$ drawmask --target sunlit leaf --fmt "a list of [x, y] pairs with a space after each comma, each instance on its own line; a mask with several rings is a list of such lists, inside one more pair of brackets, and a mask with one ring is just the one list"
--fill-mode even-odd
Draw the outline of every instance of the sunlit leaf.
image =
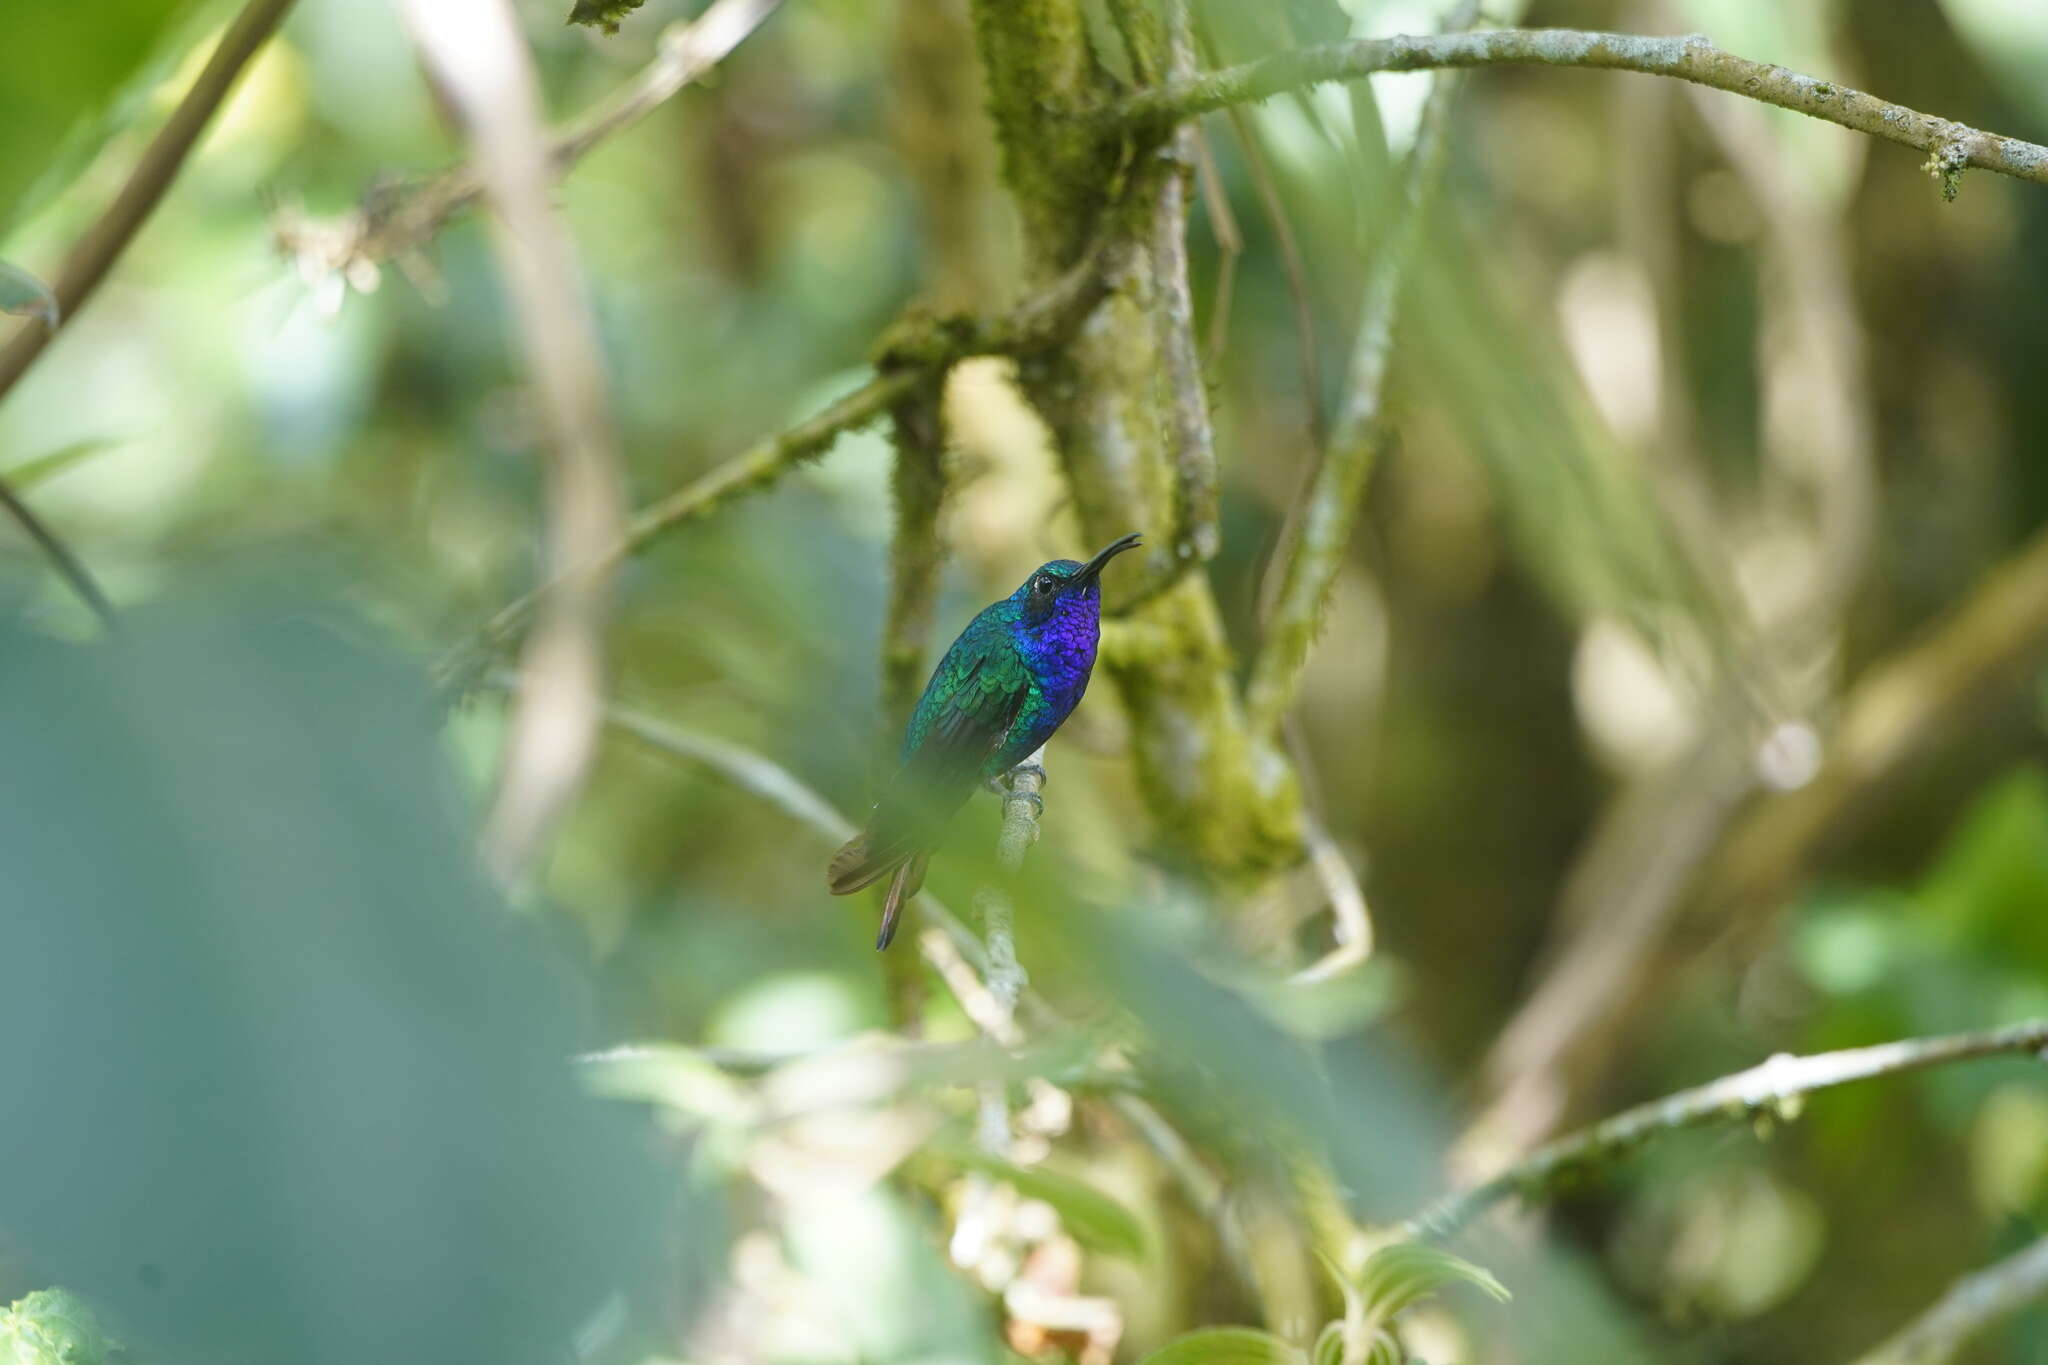
[[1134, 1258], [1144, 1255], [1148, 1243], [1142, 1223], [1123, 1205], [1080, 1179], [1040, 1167], [1023, 1167], [965, 1146], [947, 1148], [946, 1154], [961, 1165], [982, 1172], [1011, 1185], [1023, 1196], [1043, 1201], [1058, 1213], [1067, 1232], [1085, 1247], [1110, 1254]]
[[1305, 1365], [1308, 1356], [1298, 1347], [1277, 1336], [1256, 1329], [1231, 1327], [1205, 1329], [1181, 1336], [1144, 1358], [1140, 1365]]
[[60, 307], [55, 293], [35, 275], [11, 263], [0, 259], [0, 311], [8, 314], [39, 317], [53, 331], [60, 321]]
[[121, 1345], [108, 1336], [91, 1307], [79, 1297], [60, 1288], [32, 1292], [0, 1312], [0, 1360], [9, 1365], [103, 1365], [122, 1357]]

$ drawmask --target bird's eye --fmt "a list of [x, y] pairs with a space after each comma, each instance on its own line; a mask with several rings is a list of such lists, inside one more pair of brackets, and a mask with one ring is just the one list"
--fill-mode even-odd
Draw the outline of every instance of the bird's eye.
[[1049, 575], [1039, 575], [1034, 583], [1034, 591], [1042, 596], [1051, 593], [1054, 587], [1054, 581]]

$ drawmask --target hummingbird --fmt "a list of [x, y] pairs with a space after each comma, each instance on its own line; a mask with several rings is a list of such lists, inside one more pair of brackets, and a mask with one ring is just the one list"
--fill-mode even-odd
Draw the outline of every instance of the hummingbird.
[[1142, 543], [1133, 533], [1111, 543], [1085, 563], [1060, 558], [1038, 567], [1013, 593], [980, 611], [947, 650], [922, 692], [906, 728], [898, 770], [883, 788], [863, 831], [837, 851], [827, 870], [829, 892], [843, 896], [890, 876], [876, 948], [889, 947], [901, 907], [922, 885], [929, 860], [945, 826], [977, 787], [995, 781], [1044, 744], [1070, 715], [1086, 690], [1097, 652], [1101, 607], [1100, 574], [1112, 558]]

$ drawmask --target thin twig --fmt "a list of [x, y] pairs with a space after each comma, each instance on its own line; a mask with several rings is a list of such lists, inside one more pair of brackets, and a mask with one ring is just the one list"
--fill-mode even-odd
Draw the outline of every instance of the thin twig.
[[1407, 1236], [1448, 1236], [1485, 1210], [1515, 1195], [1528, 1203], [1544, 1198], [1576, 1177], [1607, 1164], [1663, 1134], [1685, 1128], [1770, 1117], [1794, 1118], [1804, 1095], [1849, 1083], [1995, 1055], [2041, 1054], [2048, 1046], [2048, 1017], [1991, 1030], [1914, 1039], [1802, 1057], [1781, 1054], [1743, 1072], [1636, 1107], [1547, 1145], [1475, 1189], [1447, 1197], [1402, 1227]]
[[1944, 1365], [1973, 1337], [2031, 1304], [2048, 1297], [2048, 1237], [2043, 1237], [2006, 1259], [1956, 1282], [1935, 1304], [1875, 1350], [1859, 1358], [1857, 1365]]
[[1963, 168], [1976, 167], [2048, 185], [2048, 147], [1987, 132], [1887, 102], [1854, 89], [1725, 52], [1699, 34], [1659, 37], [1562, 29], [1502, 29], [1470, 33], [1361, 39], [1300, 49], [1139, 91], [1096, 110], [1095, 119], [1124, 125], [1156, 126], [1324, 82], [1349, 80], [1381, 72], [1516, 65], [1622, 70], [1672, 77], [1755, 99], [1931, 154], [1929, 169], [1941, 176], [1947, 193]]
[[[1158, 153], [1168, 161], [1168, 172], [1161, 178], [1153, 224], [1153, 270], [1159, 303], [1156, 313], [1171, 423], [1176, 519], [1168, 553], [1177, 565], [1208, 562], [1219, 548], [1217, 456], [1195, 328], [1186, 234], [1191, 177], [1197, 157], [1198, 130], [1192, 121], [1182, 125]], [[1173, 79], [1194, 73], [1196, 66], [1192, 25], [1186, 0], [1169, 0], [1166, 12], [1167, 71]]]
[[600, 347], [571, 242], [552, 202], [537, 75], [509, 0], [403, 0], [402, 13], [426, 65], [463, 127], [494, 214], [492, 237], [539, 409], [546, 503], [546, 571], [553, 582], [541, 598], [539, 623], [527, 641], [496, 791], [483, 836], [484, 859], [501, 881], [516, 882], [539, 852], [580, 789], [595, 750], [603, 709], [603, 629], [608, 610], [610, 572], [602, 552], [623, 534], [624, 498]]
[[[372, 187], [355, 210], [337, 221], [327, 222], [283, 215], [272, 229], [281, 247], [311, 275], [339, 272], [350, 279], [386, 260], [417, 254], [449, 220], [479, 202], [484, 184], [474, 166], [460, 165], [427, 178]], [[777, 10], [782, 0], [718, 0], [697, 19], [664, 35], [656, 59], [634, 80], [589, 113], [547, 138], [547, 159], [553, 178], [561, 178], [602, 141], [635, 123], [713, 68]]]
[[[1383, 442], [1387, 378], [1402, 295], [1440, 174], [1455, 82], [1446, 73], [1433, 83], [1405, 172], [1397, 219], [1371, 262], [1345, 393], [1327, 444], [1274, 554], [1280, 577], [1246, 692], [1247, 721], [1253, 735], [1272, 746], [1295, 698], [1311, 644], [1359, 514], [1364, 487]], [[1478, 5], [1468, 0], [1453, 20], [1469, 24]]]
[[[26, 322], [0, 352], [0, 399], [12, 390], [60, 330], [74, 320], [154, 210], [247, 64], [275, 31], [294, 0], [249, 0], [225, 31], [194, 83], [144, 152], [111, 203], [74, 246], [54, 284], [55, 317]], [[11, 490], [0, 484], [0, 505], [28, 532], [62, 576], [110, 630], [114, 614], [106, 596], [77, 555]]]

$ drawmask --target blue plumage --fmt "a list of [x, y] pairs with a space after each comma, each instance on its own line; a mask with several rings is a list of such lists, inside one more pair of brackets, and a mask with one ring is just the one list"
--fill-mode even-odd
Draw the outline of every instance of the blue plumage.
[[1056, 560], [1040, 567], [1010, 596], [982, 610], [947, 650], [919, 699], [906, 730], [899, 771], [884, 789], [863, 832], [837, 852], [827, 873], [831, 892], [845, 895], [892, 873], [877, 947], [888, 946], [901, 903], [921, 885], [930, 852], [950, 818], [979, 784], [1004, 774], [1046, 742], [1073, 711], [1086, 689], [1099, 643], [1100, 572], [1112, 557], [1140, 543], [1135, 534], [1116, 541], [1087, 562]]

